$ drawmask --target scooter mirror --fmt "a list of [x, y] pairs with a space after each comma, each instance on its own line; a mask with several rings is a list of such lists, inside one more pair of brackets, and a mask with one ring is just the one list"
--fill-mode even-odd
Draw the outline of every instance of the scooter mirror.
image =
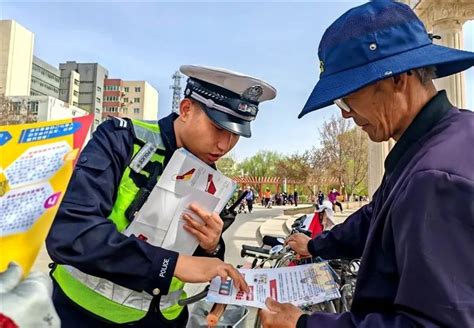
[[284, 246], [282, 245], [276, 245], [270, 249], [269, 254], [270, 255], [276, 255], [280, 253], [281, 253], [284, 248]]

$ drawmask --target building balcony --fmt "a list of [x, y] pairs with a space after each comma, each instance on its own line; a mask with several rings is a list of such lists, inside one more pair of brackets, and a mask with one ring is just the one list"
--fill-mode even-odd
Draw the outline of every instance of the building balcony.
[[102, 118], [104, 119], [108, 117], [109, 116], [118, 117], [122, 118], [120, 117], [125, 117], [126, 115], [126, 114], [119, 112], [115, 112], [103, 111], [102, 114]]

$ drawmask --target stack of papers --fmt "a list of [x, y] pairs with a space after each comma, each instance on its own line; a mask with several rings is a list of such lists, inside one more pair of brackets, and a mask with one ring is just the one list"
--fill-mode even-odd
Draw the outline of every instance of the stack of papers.
[[249, 306], [266, 309], [265, 300], [269, 297], [281, 303], [290, 303], [298, 307], [316, 304], [341, 297], [337, 285], [332, 276], [327, 262], [322, 262], [303, 265], [279, 268], [259, 269], [239, 269], [250, 288], [249, 294], [237, 290], [230, 279], [223, 282], [219, 276], [212, 280], [206, 300], [213, 303], [230, 304], [245, 306]]
[[183, 228], [185, 221], [181, 219], [184, 213], [189, 213], [196, 221], [201, 221], [198, 216], [187, 209], [191, 203], [197, 203], [204, 211], [220, 213], [231, 197], [236, 187], [236, 183], [197, 158], [185, 149], [181, 148], [176, 150], [144, 205], [124, 233], [128, 236], [132, 234], [154, 245], [188, 255], [192, 255], [200, 242]]

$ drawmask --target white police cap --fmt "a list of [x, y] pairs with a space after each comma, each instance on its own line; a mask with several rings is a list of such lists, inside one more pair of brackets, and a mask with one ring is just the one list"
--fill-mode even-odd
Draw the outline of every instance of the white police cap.
[[199, 102], [203, 105], [204, 110], [212, 121], [219, 126], [233, 133], [246, 137], [251, 137], [250, 122], [254, 120], [258, 112], [258, 106], [260, 102], [272, 99], [276, 97], [276, 89], [266, 82], [260, 79], [239, 73], [220, 68], [190, 65], [184, 65], [180, 67], [180, 71], [189, 77], [185, 90], [185, 97], [193, 99]]

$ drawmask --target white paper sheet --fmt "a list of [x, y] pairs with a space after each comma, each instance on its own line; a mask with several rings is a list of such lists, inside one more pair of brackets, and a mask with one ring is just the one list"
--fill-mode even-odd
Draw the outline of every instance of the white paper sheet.
[[147, 200], [130, 225], [123, 233], [128, 236], [134, 235], [148, 242], [154, 246], [158, 246], [184, 254], [189, 255], [193, 254], [198, 245], [198, 240], [182, 228], [185, 222], [181, 219], [184, 211], [188, 212], [199, 222], [199, 217], [187, 210], [191, 203], [196, 203], [206, 211], [219, 213], [228, 201], [235, 189], [236, 183], [198, 159], [187, 151], [179, 148], [173, 155]]
[[339, 291], [326, 262], [280, 268], [258, 269], [240, 269], [251, 291], [248, 293], [239, 292], [233, 285], [233, 281], [229, 279], [223, 283], [220, 277], [214, 278], [211, 283], [207, 298], [208, 302], [256, 307], [266, 309], [265, 301], [268, 296], [280, 302], [285, 303], [290, 303], [296, 306], [311, 305], [319, 303], [340, 297]]

